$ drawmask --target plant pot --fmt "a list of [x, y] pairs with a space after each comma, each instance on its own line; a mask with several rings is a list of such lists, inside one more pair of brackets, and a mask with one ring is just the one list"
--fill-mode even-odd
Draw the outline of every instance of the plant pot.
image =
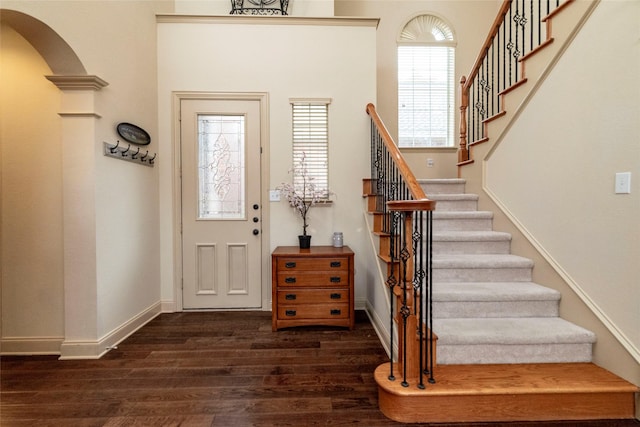
[[298, 236], [299, 240], [299, 248], [302, 249], [309, 249], [310, 247], [311, 235], [300, 235]]

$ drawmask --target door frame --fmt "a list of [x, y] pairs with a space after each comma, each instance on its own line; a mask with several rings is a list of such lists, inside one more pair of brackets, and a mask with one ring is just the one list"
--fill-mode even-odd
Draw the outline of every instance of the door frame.
[[[176, 91], [171, 93], [173, 98], [172, 123], [172, 166], [173, 170], [172, 179], [173, 196], [172, 205], [173, 210], [174, 270], [174, 299], [176, 306], [176, 311], [184, 311], [182, 288], [183, 269], [182, 256], [182, 188], [181, 167], [182, 163], [181, 154], [181, 126], [180, 122], [181, 104], [182, 100], [235, 100], [258, 101], [260, 106], [260, 128], [261, 148], [260, 165], [261, 171], [260, 200], [262, 220], [261, 225], [261, 311], [271, 311], [270, 238], [270, 228], [268, 195], [269, 183], [269, 120], [269, 97], [267, 92], [192, 92]], [[231, 309], [204, 309], [200, 311], [223, 311]], [[244, 309], [232, 309], [237, 311]]]

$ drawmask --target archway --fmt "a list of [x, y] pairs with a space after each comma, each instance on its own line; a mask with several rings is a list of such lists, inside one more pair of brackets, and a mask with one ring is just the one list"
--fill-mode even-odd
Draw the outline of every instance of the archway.
[[[95, 208], [90, 201], [94, 199], [95, 170], [93, 166], [95, 161], [92, 149], [82, 142], [95, 140], [95, 123], [100, 117], [95, 111], [95, 92], [108, 84], [97, 76], [88, 75], [84, 66], [70, 45], [52, 28], [36, 18], [15, 10], [0, 9], [0, 23], [9, 27], [29, 42], [46, 63], [53, 74], [45, 77], [60, 90], [60, 103], [50, 108], [60, 117], [58, 135], [50, 135], [60, 145], [61, 171], [60, 185], [62, 196], [62, 236], [63, 304], [59, 316], [63, 336], [42, 336], [29, 330], [29, 325], [24, 325], [8, 339], [2, 334], [3, 353], [59, 353], [63, 357], [97, 357], [97, 348], [93, 343], [97, 340], [96, 301], [96, 269], [95, 252], [85, 248], [95, 248]], [[47, 301], [37, 301], [37, 296], [29, 296], [34, 303], [47, 304]], [[77, 346], [78, 342], [88, 343], [87, 347]], [[42, 220], [47, 221], [46, 212], [42, 212]], [[7, 127], [14, 125], [7, 122]]]

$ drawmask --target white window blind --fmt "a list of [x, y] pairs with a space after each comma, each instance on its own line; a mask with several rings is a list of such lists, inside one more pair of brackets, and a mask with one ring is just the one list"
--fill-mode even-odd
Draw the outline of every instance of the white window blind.
[[448, 46], [420, 45], [399, 45], [398, 50], [398, 143], [400, 147], [450, 147], [454, 145], [453, 135], [454, 121], [454, 64], [455, 48]]
[[[327, 194], [322, 199], [328, 199], [328, 190], [329, 186], [328, 177], [328, 108], [330, 100], [291, 100], [292, 110], [293, 132], [293, 157], [294, 165], [298, 166], [303, 156], [307, 170], [307, 176], [311, 178], [316, 190]], [[300, 176], [294, 176], [294, 186], [302, 192], [302, 184]]]

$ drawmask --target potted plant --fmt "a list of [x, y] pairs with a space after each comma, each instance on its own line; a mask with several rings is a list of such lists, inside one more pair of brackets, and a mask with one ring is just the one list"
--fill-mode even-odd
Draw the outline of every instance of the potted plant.
[[292, 183], [283, 183], [276, 188], [289, 204], [300, 216], [303, 222], [303, 233], [299, 236], [299, 244], [301, 249], [308, 249], [310, 245], [311, 236], [307, 234], [307, 229], [308, 225], [307, 218], [310, 208], [326, 199], [329, 193], [328, 189], [319, 189], [314, 182], [314, 177], [310, 176], [306, 163], [306, 154], [303, 152], [299, 160], [289, 172], [295, 177], [299, 177], [297, 186]]

